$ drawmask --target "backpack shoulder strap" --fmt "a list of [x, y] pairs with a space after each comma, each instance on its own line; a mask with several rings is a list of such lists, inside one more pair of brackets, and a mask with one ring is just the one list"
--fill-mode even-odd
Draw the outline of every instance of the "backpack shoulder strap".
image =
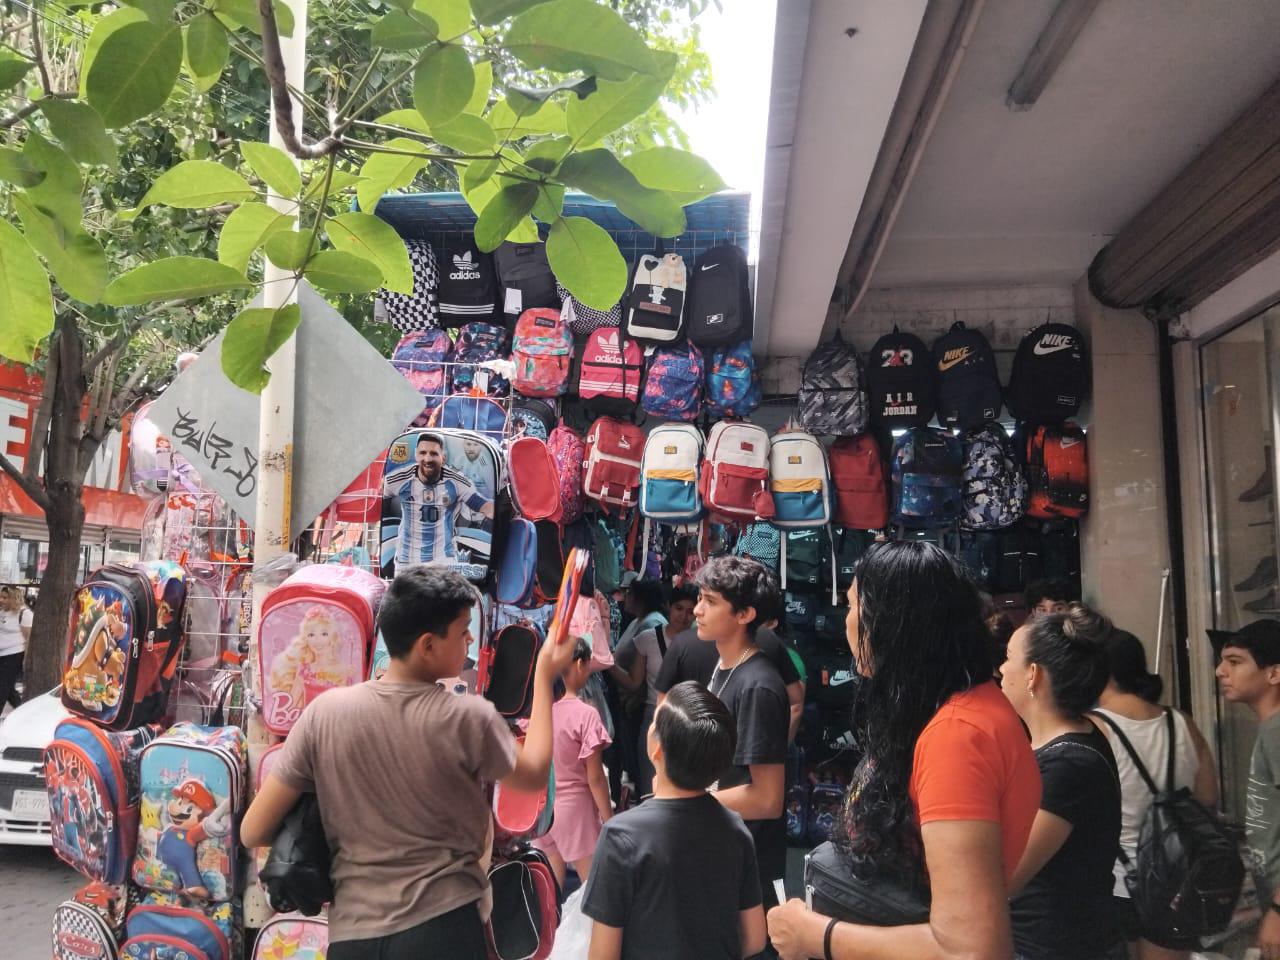
[[1102, 720], [1114, 733], [1130, 757], [1138, 772], [1153, 796], [1158, 795], [1160, 792], [1151, 776], [1139, 758], [1136, 751], [1127, 737], [1116, 723], [1111, 718], [1101, 711], [1090, 711], [1090, 715]]
[[1166, 790], [1171, 793], [1175, 790], [1175, 757], [1177, 742], [1175, 722], [1172, 707], [1163, 707], [1168, 735], [1168, 742], [1166, 772]]
[[667, 645], [665, 641], [664, 630], [663, 625], [655, 625], [655, 634], [657, 643], [661, 656], [665, 658], [667, 651]]

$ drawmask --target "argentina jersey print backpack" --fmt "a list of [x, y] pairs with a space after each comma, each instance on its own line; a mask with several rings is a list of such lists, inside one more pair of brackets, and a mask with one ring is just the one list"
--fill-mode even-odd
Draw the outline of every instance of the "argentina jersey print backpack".
[[1079, 330], [1067, 324], [1047, 323], [1034, 329], [1023, 338], [1015, 356], [1006, 398], [1007, 409], [1016, 420], [1036, 423], [1058, 423], [1077, 414], [1089, 388], [1090, 374], [1088, 353], [1084, 339]]

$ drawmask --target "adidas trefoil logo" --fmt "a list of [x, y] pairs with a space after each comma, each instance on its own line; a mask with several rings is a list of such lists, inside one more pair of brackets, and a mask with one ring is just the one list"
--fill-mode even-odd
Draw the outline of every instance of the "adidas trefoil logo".
[[449, 278], [453, 280], [480, 280], [481, 276], [477, 265], [472, 259], [470, 250], [453, 255], [454, 272], [450, 273]]

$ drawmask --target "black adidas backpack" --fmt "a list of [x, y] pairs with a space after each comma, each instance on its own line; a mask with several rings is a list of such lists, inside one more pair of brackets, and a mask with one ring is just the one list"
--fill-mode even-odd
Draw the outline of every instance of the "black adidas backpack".
[[964, 322], [955, 322], [948, 332], [933, 342], [932, 357], [936, 378], [937, 410], [939, 422], [946, 427], [978, 428], [988, 421], [998, 420], [1002, 404], [1002, 392], [993, 351], [985, 336], [979, 331], [966, 329]]
[[895, 325], [893, 332], [878, 339], [869, 353], [867, 363], [867, 379], [872, 425], [884, 429], [908, 428], [927, 425], [935, 413], [931, 354], [924, 343], [913, 334], [900, 332]]
[[1006, 396], [1006, 405], [1010, 414], [1017, 420], [1041, 424], [1059, 423], [1077, 414], [1089, 388], [1090, 375], [1088, 354], [1084, 339], [1079, 330], [1067, 324], [1047, 323], [1034, 329], [1023, 338], [1016, 353]]
[[1187, 788], [1174, 789], [1175, 726], [1172, 711], [1164, 707], [1169, 746], [1165, 790], [1159, 790], [1126, 736], [1112, 719], [1101, 712], [1093, 713], [1113, 730], [1153, 797], [1139, 832], [1135, 861], [1131, 861], [1121, 849], [1119, 856], [1126, 870], [1125, 882], [1138, 917], [1141, 937], [1156, 942], [1204, 937], [1224, 931], [1232, 918], [1244, 879], [1244, 868], [1237, 843], [1229, 831], [1212, 813], [1197, 802]]
[[749, 285], [747, 260], [742, 248], [733, 243], [710, 247], [699, 256], [689, 279], [689, 295], [686, 307], [687, 338], [701, 348], [728, 346], [750, 338], [753, 332], [753, 309]]
[[472, 243], [465, 243], [445, 249], [439, 265], [438, 301], [441, 327], [459, 327], [475, 321], [492, 322], [497, 314], [498, 287], [493, 259], [490, 254], [483, 253]]

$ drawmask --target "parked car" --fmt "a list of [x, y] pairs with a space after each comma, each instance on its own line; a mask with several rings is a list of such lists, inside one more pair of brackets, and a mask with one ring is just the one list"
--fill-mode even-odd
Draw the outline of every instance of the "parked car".
[[43, 769], [44, 748], [52, 741], [56, 726], [71, 715], [61, 704], [60, 688], [56, 688], [41, 696], [36, 697], [13, 710], [0, 724], [0, 844], [47, 845], [51, 843], [50, 815]]

